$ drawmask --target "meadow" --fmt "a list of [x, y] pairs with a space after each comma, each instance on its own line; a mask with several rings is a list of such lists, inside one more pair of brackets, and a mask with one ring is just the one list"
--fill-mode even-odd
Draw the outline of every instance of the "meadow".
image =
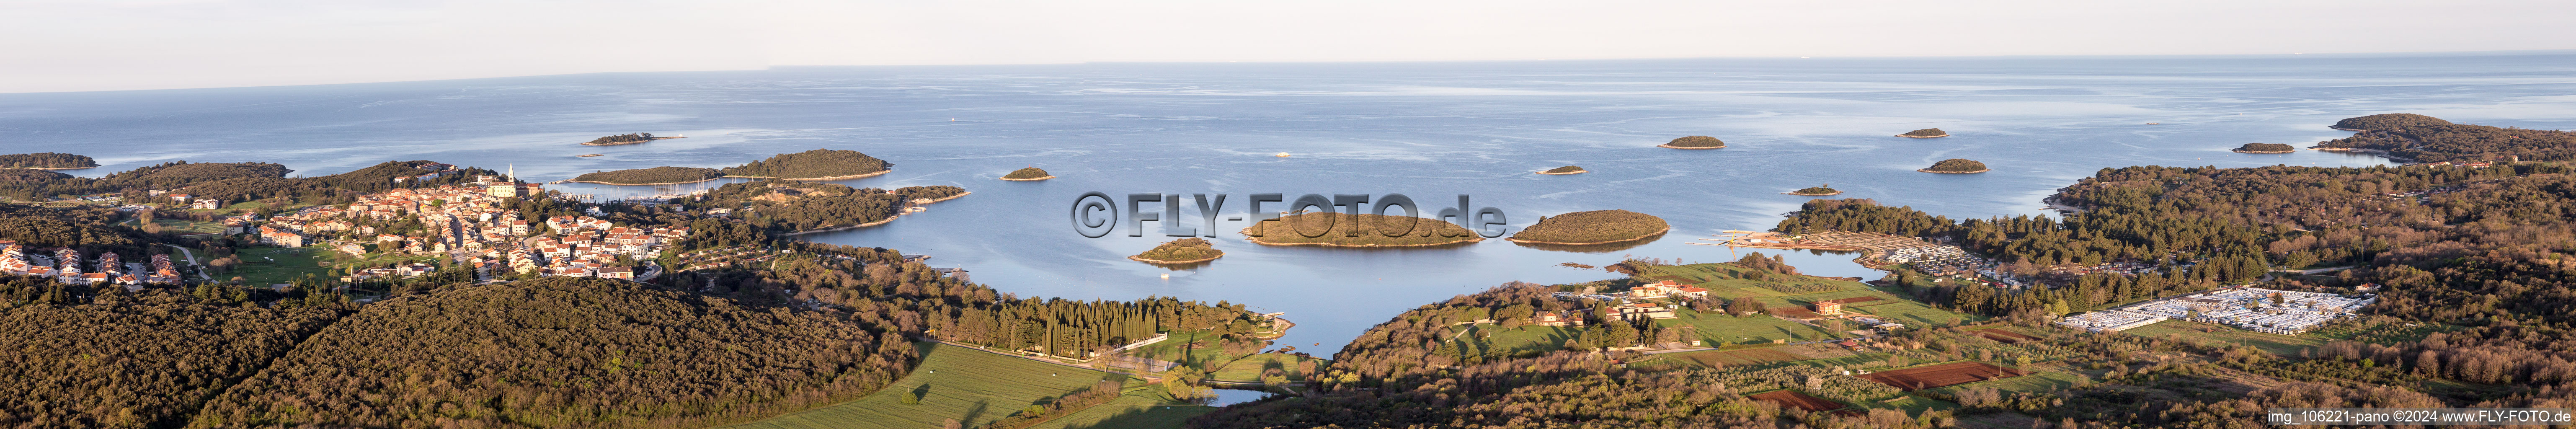
[[[956, 419], [971, 427], [991, 422], [1034, 404], [1079, 390], [1104, 379], [1126, 379], [1130, 377], [1086, 369], [1068, 367], [939, 343], [919, 343], [923, 358], [910, 374], [883, 389], [857, 400], [731, 427], [741, 429], [912, 429], [941, 427], [947, 419]], [[920, 393], [919, 404], [904, 404], [901, 398], [906, 391]], [[1090, 413], [1090, 409], [1065, 418], [1077, 417]]]

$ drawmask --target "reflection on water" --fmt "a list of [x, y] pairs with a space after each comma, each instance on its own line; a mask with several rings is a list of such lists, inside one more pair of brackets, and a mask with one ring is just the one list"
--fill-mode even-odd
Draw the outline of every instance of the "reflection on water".
[[1213, 389], [1218, 397], [1209, 405], [1220, 407], [1259, 400], [1273, 394], [1268, 392], [1256, 390], [1230, 389]]

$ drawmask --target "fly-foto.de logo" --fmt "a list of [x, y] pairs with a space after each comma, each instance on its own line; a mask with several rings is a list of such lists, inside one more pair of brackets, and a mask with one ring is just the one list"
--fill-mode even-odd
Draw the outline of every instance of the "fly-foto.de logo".
[[[1329, 198], [1319, 194], [1304, 194], [1291, 202], [1280, 193], [1250, 194], [1241, 211], [1222, 219], [1231, 222], [1278, 222], [1283, 214], [1321, 214], [1325, 228], [1313, 231], [1308, 228], [1290, 228], [1294, 233], [1309, 238], [1319, 237], [1332, 232], [1331, 223], [1341, 218], [1333, 213], [1391, 216], [1390, 210], [1400, 209], [1403, 217], [1419, 220], [1411, 223], [1382, 224], [1367, 233], [1361, 228], [1344, 228], [1342, 233], [1354, 237], [1364, 233], [1382, 234], [1388, 237], [1402, 236], [1441, 222], [1453, 224], [1489, 239], [1506, 234], [1508, 221], [1502, 210], [1494, 207], [1472, 208], [1470, 195], [1457, 195], [1455, 206], [1441, 209], [1432, 217], [1423, 219], [1421, 208], [1410, 198], [1401, 194], [1387, 194], [1373, 198], [1371, 194], [1335, 194]], [[1144, 222], [1156, 222], [1166, 237], [1217, 237], [1219, 217], [1225, 212], [1229, 196], [1222, 194], [1174, 194], [1144, 193], [1126, 194], [1123, 205], [1106, 193], [1094, 191], [1081, 194], [1072, 204], [1070, 216], [1074, 229], [1084, 237], [1097, 238], [1109, 235], [1123, 223], [1129, 237], [1142, 237], [1146, 232]], [[1199, 222], [1183, 222], [1185, 201], [1193, 203]], [[1259, 237], [1261, 228], [1248, 228], [1246, 234]]]

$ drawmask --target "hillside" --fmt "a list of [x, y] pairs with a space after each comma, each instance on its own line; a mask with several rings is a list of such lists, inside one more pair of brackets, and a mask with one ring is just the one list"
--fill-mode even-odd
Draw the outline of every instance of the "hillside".
[[0, 154], [0, 168], [72, 169], [91, 168], [99, 166], [91, 157], [76, 154], [45, 152], [39, 153], [9, 154]]
[[1508, 240], [1516, 242], [1575, 245], [1601, 244], [1642, 239], [1661, 234], [1669, 230], [1669, 225], [1659, 217], [1623, 210], [1600, 210], [1568, 213], [1542, 218], [1536, 223], [1510, 236]]
[[[1369, 214], [1349, 214], [1333, 212], [1313, 212], [1284, 216], [1273, 222], [1257, 222], [1239, 232], [1251, 242], [1268, 245], [1315, 245], [1333, 247], [1394, 247], [1431, 246], [1482, 241], [1476, 233], [1456, 225], [1431, 219]], [[1401, 234], [1389, 237], [1388, 232]]]
[[792, 179], [802, 180], [854, 178], [886, 172], [893, 164], [856, 151], [817, 149], [809, 151], [776, 155], [770, 158], [733, 167], [724, 168], [720, 172], [728, 176]]
[[580, 182], [619, 185], [671, 184], [700, 182], [714, 179], [723, 176], [716, 169], [704, 168], [661, 166], [641, 169], [633, 169], [598, 172], [583, 174], [572, 180]]
[[[270, 367], [209, 402], [191, 427], [228, 427], [253, 425], [387, 426], [436, 419], [471, 426], [618, 427], [702, 426], [752, 419], [844, 400], [871, 392], [902, 376], [915, 350], [899, 337], [818, 313], [744, 307], [727, 300], [658, 289], [619, 280], [559, 277], [459, 289], [377, 303], [318, 333]], [[447, 398], [483, 398], [459, 403]]]
[[[0, 336], [12, 344], [0, 350], [0, 392], [0, 427], [176, 427], [234, 379], [247, 377], [341, 314], [338, 310], [306, 308], [284, 310], [198, 304], [176, 294], [163, 292], [78, 305], [22, 305], [0, 310]], [[34, 282], [30, 277], [12, 277], [10, 283]]]

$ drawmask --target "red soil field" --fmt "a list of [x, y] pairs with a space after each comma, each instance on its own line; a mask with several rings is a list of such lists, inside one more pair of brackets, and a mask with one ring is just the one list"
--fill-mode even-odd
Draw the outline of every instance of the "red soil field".
[[1959, 362], [1953, 363], [1884, 371], [1861, 375], [1859, 377], [1902, 389], [1913, 390], [1949, 386], [1981, 381], [2026, 375], [2026, 372], [1979, 362]]
[[1845, 408], [1844, 404], [1808, 395], [1792, 390], [1785, 389], [1753, 395], [1749, 395], [1748, 398], [1760, 400], [1776, 402], [1788, 407], [1800, 408], [1812, 412]]
[[1822, 317], [1821, 315], [1803, 307], [1773, 307], [1764, 309], [1767, 312], [1788, 318], [1803, 319], [1813, 319]]

